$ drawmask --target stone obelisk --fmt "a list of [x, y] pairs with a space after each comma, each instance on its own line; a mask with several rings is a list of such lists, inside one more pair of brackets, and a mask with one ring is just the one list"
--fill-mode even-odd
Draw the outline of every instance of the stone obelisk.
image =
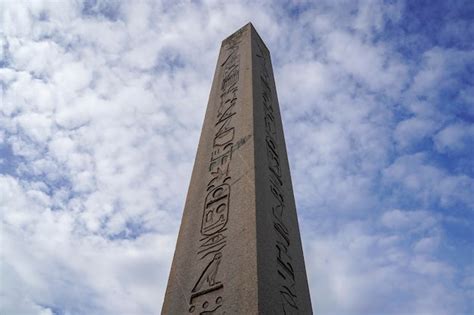
[[284, 137], [269, 51], [250, 22], [224, 40], [221, 47], [187, 197], [162, 311], [165, 315], [194, 314], [312, 314], [310, 298]]

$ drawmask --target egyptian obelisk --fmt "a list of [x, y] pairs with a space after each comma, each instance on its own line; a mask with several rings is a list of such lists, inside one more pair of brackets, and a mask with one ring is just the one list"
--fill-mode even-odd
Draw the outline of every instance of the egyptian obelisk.
[[162, 311], [165, 315], [194, 314], [312, 314], [311, 304], [285, 142], [269, 51], [250, 22], [224, 40], [221, 46], [185, 206]]

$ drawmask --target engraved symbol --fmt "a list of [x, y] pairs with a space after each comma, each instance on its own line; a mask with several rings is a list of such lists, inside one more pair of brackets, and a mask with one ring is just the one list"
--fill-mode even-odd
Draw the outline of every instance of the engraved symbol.
[[223, 284], [215, 279], [221, 261], [222, 255], [219, 251], [205, 268], [197, 282], [192, 290], [193, 294], [191, 295], [191, 299], [190, 303], [192, 304], [193, 299], [197, 297], [219, 289], [223, 287]]
[[217, 234], [212, 236], [201, 239], [206, 241], [200, 246], [203, 247], [213, 247], [219, 244], [223, 241], [225, 240], [225, 236], [221, 234]]
[[285, 315], [286, 313], [286, 309], [285, 305], [290, 305], [292, 308], [297, 309], [298, 309], [298, 307], [296, 301], [297, 296], [294, 294], [288, 286], [284, 285], [283, 288], [283, 290], [280, 290], [280, 295], [282, 300], [284, 300], [283, 307], [284, 312], [285, 310]]
[[[217, 274], [220, 262], [221, 262], [222, 254], [219, 252], [214, 255], [214, 256], [202, 273], [192, 290], [192, 294], [190, 300], [191, 307], [189, 308], [189, 312], [193, 313], [196, 307], [193, 303], [193, 300], [217, 290], [223, 288], [223, 284], [215, 279]], [[211, 314], [218, 309], [221, 305], [222, 297], [218, 296], [216, 300], [216, 304], [219, 304], [211, 310], [201, 312], [198, 314]], [[202, 305], [202, 309], [208, 308], [209, 304], [207, 297]]]
[[274, 135], [276, 132], [275, 123], [275, 119], [272, 113], [270, 112], [266, 112], [265, 115], [265, 128], [267, 133], [270, 134]]
[[230, 122], [229, 118], [225, 118], [228, 120], [225, 120], [223, 125], [220, 128], [214, 139], [214, 147], [219, 146], [227, 146], [234, 139], [235, 135], [235, 130], [233, 127], [227, 128], [228, 123]]
[[277, 153], [277, 148], [275, 143], [271, 137], [267, 136], [266, 138], [267, 148], [267, 160], [269, 164], [269, 168], [274, 174], [280, 185], [284, 185], [281, 179], [282, 174], [281, 173], [281, 169], [280, 164], [279, 157]]
[[226, 91], [230, 89], [229, 88], [233, 86], [238, 82], [239, 78], [239, 73], [237, 68], [237, 71], [232, 71], [226, 74], [222, 83], [221, 89], [222, 91]]
[[214, 314], [215, 311], [223, 305], [218, 305], [218, 306], [213, 309], [214, 310], [205, 311], [201, 312], [200, 315], [213, 314]]
[[198, 253], [201, 257], [200, 258], [201, 260], [208, 256], [208, 255], [219, 252], [223, 249], [226, 243], [226, 237], [222, 234], [220, 234], [226, 230], [227, 229], [223, 229], [220, 233], [217, 233], [211, 236], [208, 236], [200, 240], [203, 242]]
[[[270, 176], [270, 189], [272, 193], [275, 198], [279, 203], [279, 204], [284, 205], [284, 197], [282, 193], [277, 185], [278, 184], [274, 182]], [[274, 177], [276, 176], [272, 173]], [[277, 177], [276, 179], [278, 179]]]
[[[218, 296], [215, 301], [216, 304], [215, 304], [213, 309], [207, 310], [206, 309], [212, 306], [210, 304], [206, 299], [202, 305], [202, 311], [199, 310], [199, 305], [198, 308], [199, 315], [208, 314], [215, 314], [216, 310], [220, 308], [222, 305], [222, 297], [220, 296]], [[189, 312], [192, 313], [196, 310], [196, 306], [194, 305], [193, 305], [189, 308]]]
[[202, 235], [209, 236], [219, 231], [226, 225], [228, 218], [230, 187], [228, 184], [221, 184], [208, 193], [206, 197], [205, 203], [205, 207], [202, 220], [201, 231]]
[[[290, 276], [293, 281], [295, 280], [294, 268], [293, 267], [291, 263], [292, 259], [288, 252], [288, 247], [280, 241], [277, 241], [276, 248], [278, 253], [277, 258], [278, 265], [279, 265], [286, 274]], [[287, 276], [286, 276], [281, 272], [279, 268], [277, 268], [278, 273], [284, 278], [282, 279], [287, 279]]]

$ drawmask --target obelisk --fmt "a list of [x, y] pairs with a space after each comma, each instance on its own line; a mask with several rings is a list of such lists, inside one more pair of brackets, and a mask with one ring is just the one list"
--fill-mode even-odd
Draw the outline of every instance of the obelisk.
[[186, 201], [162, 311], [165, 315], [188, 314], [312, 314], [311, 305], [287, 154], [269, 51], [250, 22], [222, 42]]

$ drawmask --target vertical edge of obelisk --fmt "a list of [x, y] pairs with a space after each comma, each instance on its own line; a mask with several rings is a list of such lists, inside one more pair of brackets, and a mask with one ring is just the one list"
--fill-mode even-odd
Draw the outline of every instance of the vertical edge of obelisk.
[[[242, 91], [240, 98], [241, 111], [240, 122], [241, 137], [234, 151], [236, 160], [240, 161], [240, 167], [246, 172], [241, 172], [241, 177], [237, 178], [236, 188], [239, 205], [237, 206], [241, 221], [234, 227], [238, 230], [234, 238], [235, 244], [234, 250], [240, 257], [233, 262], [230, 274], [235, 303], [226, 310], [232, 314], [244, 314], [253, 315], [262, 314], [260, 310], [258, 260], [257, 236], [258, 232], [257, 215], [257, 175], [255, 158], [256, 154], [255, 137], [258, 136], [256, 132], [254, 114], [254, 94], [253, 83], [254, 77], [252, 45], [252, 24], [248, 23], [236, 32], [243, 32], [244, 36], [240, 49], [241, 59], [241, 76], [238, 84]], [[243, 147], [239, 144], [243, 140]], [[228, 39], [223, 40], [224, 44]]]
[[[313, 313], [311, 297], [305, 261], [299, 221], [297, 213], [298, 211], [295, 200], [291, 173], [283, 125], [283, 121], [279, 104], [276, 88], [275, 88], [274, 92], [278, 118], [277, 121], [280, 125], [281, 137], [280, 139], [281, 143], [281, 150], [283, 162], [282, 165], [287, 175], [289, 195], [289, 202], [294, 210], [291, 214], [294, 220], [296, 233], [294, 235], [296, 239], [295, 246], [295, 251], [300, 257], [298, 269], [299, 280], [298, 289], [301, 295], [301, 304], [305, 314], [311, 314]], [[272, 85], [276, 87], [273, 67], [270, 67], [272, 81]], [[271, 63], [271, 56], [269, 53], [270, 65]]]
[[207, 159], [206, 152], [206, 144], [209, 131], [206, 127], [211, 123], [214, 108], [213, 103], [216, 96], [216, 92], [219, 81], [219, 61], [222, 57], [223, 43], [220, 48], [212, 81], [205, 113], [203, 121], [199, 140], [194, 161], [193, 168], [183, 209], [181, 221], [172, 262], [169, 275], [161, 312], [162, 315], [176, 314], [177, 295], [181, 295], [181, 300], [187, 300], [187, 293], [181, 284], [180, 273], [180, 269], [178, 265], [179, 261], [183, 259], [180, 255], [182, 246], [186, 243], [187, 233], [189, 226], [191, 208], [189, 205], [194, 196], [195, 192], [193, 184], [197, 182], [201, 174], [199, 174], [199, 167], [203, 159]]
[[[277, 94], [278, 93], [275, 87], [274, 91], [276, 106], [278, 109], [277, 113], [278, 117], [277, 121], [280, 125], [281, 135], [281, 147], [282, 157], [284, 161], [282, 165], [286, 170], [287, 177], [288, 181], [289, 199], [291, 206], [294, 210], [292, 214], [295, 225], [295, 230], [298, 232], [294, 234], [296, 239], [295, 246], [295, 250], [300, 256], [300, 263], [298, 267], [299, 281], [298, 285], [301, 296], [301, 304], [306, 315], [307, 314], [313, 314], [312, 304], [308, 278], [306, 267], [306, 261], [304, 257], [303, 245], [301, 235], [298, 212], [294, 195], [292, 179], [286, 143], [282, 117]], [[273, 66], [270, 69], [272, 81], [272, 85], [276, 87], [275, 78], [273, 70]], [[270, 64], [271, 62], [271, 57], [269, 53]]]
[[[231, 182], [233, 200], [231, 200], [231, 211], [229, 219], [228, 236], [233, 246], [228, 248], [228, 263], [226, 267], [226, 291], [227, 303], [222, 310], [227, 314], [241, 314], [258, 315], [258, 291], [256, 252], [255, 189], [254, 146], [254, 132], [252, 104], [253, 105], [250, 40], [250, 32], [249, 23], [233, 34], [230, 38], [236, 34], [242, 34], [239, 50], [240, 67], [238, 88], [240, 92], [238, 96], [238, 109], [236, 113], [236, 140], [232, 157], [234, 165], [235, 175]], [[229, 37], [222, 42], [228, 42]]]
[[[162, 310], [162, 314], [173, 314], [227, 313], [258, 314], [257, 305], [257, 278], [255, 219], [255, 176], [253, 160], [253, 123], [250, 64], [250, 31], [247, 24], [223, 41], [220, 50], [189, 188]], [[228, 213], [221, 224], [214, 219], [222, 217], [222, 211], [208, 207], [212, 205], [224, 205], [224, 212]], [[206, 215], [213, 211], [214, 220], [211, 216], [209, 222]]]
[[256, 153], [255, 157], [257, 201], [257, 224], [259, 230], [257, 234], [259, 290], [259, 311], [263, 314], [311, 314], [312, 312], [298, 222], [284, 137], [283, 129], [271, 62], [270, 53], [255, 29], [252, 29], [252, 48], [255, 52], [252, 56], [254, 78], [253, 87], [254, 93], [255, 141]]

